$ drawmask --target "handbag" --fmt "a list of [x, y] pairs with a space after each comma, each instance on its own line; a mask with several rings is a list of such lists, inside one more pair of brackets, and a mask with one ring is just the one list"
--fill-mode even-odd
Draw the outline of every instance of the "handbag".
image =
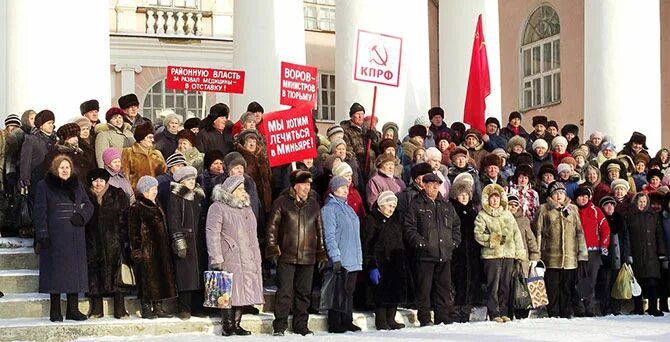
[[628, 271], [627, 264], [624, 264], [620, 269], [618, 273], [614, 283], [610, 294], [612, 298], [622, 300], [628, 300], [632, 298], [632, 273]]
[[129, 264], [125, 259], [125, 257], [121, 256], [119, 263], [118, 283], [123, 286], [136, 286], [136, 280], [133, 268]]
[[521, 269], [521, 266], [518, 262], [514, 269], [512, 276], [513, 282], [512, 286], [513, 294], [513, 305], [514, 309], [522, 310], [526, 310], [532, 308], [532, 302], [529, 290], [523, 273]]
[[540, 260], [535, 268], [531, 268], [527, 281], [528, 289], [530, 296], [533, 308], [536, 309], [546, 305], [549, 303], [545, 282], [543, 277], [545, 268], [546, 268], [543, 262]]
[[27, 194], [21, 194], [17, 196], [16, 213], [15, 212], [16, 221], [15, 223], [19, 230], [23, 230], [29, 228], [33, 225], [32, 216], [32, 204], [30, 199]]
[[233, 273], [222, 271], [204, 271], [205, 296], [203, 306], [212, 308], [225, 309], [232, 308], [232, 295]]

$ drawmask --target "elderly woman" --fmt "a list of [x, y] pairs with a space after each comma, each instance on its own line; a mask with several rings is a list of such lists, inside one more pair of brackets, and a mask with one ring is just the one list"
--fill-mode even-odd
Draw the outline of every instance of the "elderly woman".
[[194, 307], [194, 302], [199, 303], [203, 300], [201, 282], [202, 272], [207, 268], [207, 256], [204, 231], [201, 230], [199, 224], [201, 207], [201, 203], [204, 197], [204, 192], [196, 183], [197, 170], [191, 166], [186, 166], [177, 170], [173, 175], [174, 180], [170, 185], [170, 193], [167, 204], [167, 227], [172, 241], [173, 255], [178, 293], [178, 317], [183, 320], [189, 319], [193, 313], [198, 313], [198, 304]]
[[240, 153], [246, 161], [245, 173], [249, 175], [256, 183], [259, 197], [261, 201], [263, 211], [267, 212], [271, 209], [272, 203], [271, 173], [267, 156], [265, 149], [259, 145], [260, 137], [258, 130], [244, 130], [238, 136], [238, 142], [236, 146], [236, 151]]
[[[526, 257], [521, 262], [521, 269], [525, 279], [529, 276], [529, 270], [535, 268], [539, 259], [539, 249], [537, 244], [537, 240], [531, 228], [531, 222], [529, 218], [524, 215], [520, 205], [519, 198], [515, 195], [507, 195], [508, 204], [507, 209], [513, 215], [515, 219], [524, 244], [524, 248], [527, 252]], [[514, 309], [513, 312], [515, 318], [527, 318], [530, 310], [524, 309]]]
[[552, 147], [552, 151], [550, 153], [554, 167], [558, 168], [558, 166], [564, 158], [572, 155], [567, 151], [568, 144], [568, 140], [562, 136], [558, 136], [553, 139], [551, 143]]
[[515, 260], [521, 261], [527, 258], [522, 237], [514, 217], [507, 209], [507, 198], [504, 189], [496, 184], [489, 184], [482, 190], [482, 209], [475, 220], [474, 237], [481, 246], [481, 257], [484, 262], [484, 271], [486, 278], [488, 297], [486, 306], [489, 319], [498, 323], [505, 323], [511, 320], [509, 316], [510, 290], [513, 269]]
[[448, 181], [448, 168], [442, 164], [442, 153], [435, 147], [431, 147], [426, 150], [425, 157], [426, 161], [432, 168], [434, 173], [438, 175], [442, 181], [440, 188], [440, 192], [443, 197], [448, 198], [449, 192], [449, 188], [451, 183]]
[[[359, 191], [354, 185], [353, 178], [353, 171], [349, 164], [345, 162], [341, 162], [332, 170], [333, 177], [338, 176], [344, 177], [348, 183], [349, 190], [347, 194], [347, 198], [346, 203], [352, 208], [359, 218], [362, 223], [366, 216], [366, 212], [364, 203]], [[328, 195], [332, 192], [329, 185], [328, 190], [324, 198], [324, 204], [328, 198]]]
[[207, 216], [206, 231], [207, 248], [209, 256], [210, 269], [231, 272], [234, 278], [231, 297], [232, 301], [232, 309], [222, 309], [222, 332], [223, 336], [238, 335], [248, 335], [252, 333], [240, 327], [243, 306], [264, 304], [261, 268], [261, 255], [256, 230], [257, 226], [255, 217], [250, 206], [250, 198], [245, 189], [243, 176], [238, 175], [229, 177], [222, 183], [215, 187], [212, 195], [214, 202], [209, 209]]
[[532, 187], [532, 181], [534, 177], [532, 168], [527, 165], [521, 165], [516, 168], [514, 175], [511, 180], [510, 186], [508, 188], [508, 194], [515, 195], [518, 197], [521, 213], [532, 220], [540, 206], [539, 195]]
[[163, 121], [163, 125], [164, 129], [155, 135], [155, 148], [160, 151], [163, 157], [166, 158], [173, 154], [177, 148], [178, 142], [177, 135], [180, 129], [182, 118], [181, 116], [176, 114], [170, 109]]
[[40, 253], [39, 293], [50, 293], [50, 321], [55, 322], [63, 321], [63, 317], [61, 312], [60, 297], [61, 293], [67, 293], [67, 304], [66, 319], [80, 321], [88, 318], [78, 310], [78, 293], [84, 293], [89, 292], [86, 251], [85, 224], [91, 217], [93, 213], [93, 207], [84, 189], [73, 172], [73, 162], [69, 157], [60, 155], [54, 158], [44, 179], [37, 184], [36, 189], [33, 217], [35, 228], [35, 236]]
[[122, 189], [128, 198], [131, 205], [135, 202], [135, 195], [132, 186], [122, 170], [121, 155], [121, 151], [116, 148], [110, 147], [103, 152], [102, 156], [104, 164], [104, 168], [110, 175], [108, 182], [109, 185], [115, 187]]
[[198, 150], [195, 146], [196, 140], [196, 136], [191, 130], [184, 129], [177, 133], [177, 147], [176, 152], [180, 152], [184, 156], [187, 165], [195, 167], [199, 174], [203, 172], [204, 154]]
[[583, 171], [584, 177], [584, 181], [583, 186], [588, 186], [592, 191], [593, 195], [592, 199], [593, 203], [599, 203], [602, 198], [610, 194], [611, 190], [610, 187], [601, 180], [601, 174], [599, 168], [593, 165], [589, 164], [584, 167]]
[[127, 176], [132, 186], [135, 187], [140, 178], [144, 176], [149, 176], [154, 177], [166, 172], [167, 168], [165, 160], [160, 151], [154, 148], [154, 131], [150, 122], [139, 125], [135, 130], [134, 137], [136, 141], [131, 147], [124, 148], [122, 152], [122, 169]]
[[87, 183], [89, 187], [88, 195], [94, 208], [93, 216], [86, 226], [86, 237], [89, 283], [90, 310], [89, 317], [100, 318], [104, 316], [103, 309], [103, 296], [114, 295], [114, 317], [120, 319], [130, 317], [126, 311], [123, 296], [128, 289], [118, 282], [118, 277], [122, 260], [128, 249], [128, 236], [127, 215], [130, 204], [128, 198], [122, 189], [112, 186], [108, 183], [110, 175], [106, 170], [99, 168], [87, 172]]
[[95, 136], [91, 132], [92, 127], [91, 122], [88, 118], [82, 116], [74, 121], [80, 128], [78, 140], [78, 146], [82, 149], [85, 162], [87, 172], [97, 167], [97, 164], [95, 150]]
[[167, 231], [165, 214], [156, 201], [158, 190], [158, 183], [156, 179], [150, 176], [143, 176], [138, 180], [136, 188], [138, 194], [136, 202], [130, 207], [128, 217], [128, 225], [131, 256], [135, 263], [138, 294], [140, 300], [142, 318], [149, 319], [173, 317], [163, 309], [163, 301], [177, 296], [174, 274], [174, 267], [171, 259], [170, 244], [170, 239]]
[[376, 308], [375, 313], [375, 325], [378, 330], [394, 330], [403, 328], [404, 324], [396, 323], [395, 318], [398, 305], [408, 303], [411, 277], [403, 240], [403, 231], [401, 214], [396, 212], [397, 198], [392, 191], [383, 191], [378, 197], [366, 221], [365, 258], [370, 280], [374, 286], [373, 291]]
[[106, 165], [103, 161], [103, 152], [108, 148], [113, 147], [120, 150], [124, 148], [130, 147], [135, 143], [135, 139], [129, 123], [125, 123], [123, 118], [125, 114], [121, 108], [113, 107], [107, 111], [105, 116], [107, 124], [100, 124], [96, 125], [95, 130], [96, 134], [95, 143], [96, 159], [98, 167], [103, 167]]
[[399, 178], [394, 175], [395, 163], [396, 158], [394, 154], [382, 153], [376, 160], [377, 174], [370, 179], [367, 184], [367, 203], [369, 208], [372, 208], [380, 193], [386, 191], [390, 191], [395, 194], [400, 192], [406, 188], [405, 183]]
[[[344, 272], [344, 288], [322, 287], [322, 298], [344, 298], [344, 308], [333, 308], [333, 303], [325, 303], [324, 308], [328, 310], [328, 331], [332, 333], [343, 333], [347, 331], [361, 331], [359, 327], [353, 324], [353, 294], [356, 284], [357, 272], [362, 271], [362, 255], [360, 235], [360, 223], [355, 211], [346, 203], [350, 188], [349, 181], [341, 176], [334, 176], [329, 183], [330, 193], [321, 211], [324, 227], [324, 238], [326, 249], [329, 259], [329, 268], [324, 278], [332, 277], [336, 273]], [[339, 290], [343, 291], [340, 293], [326, 293]]]

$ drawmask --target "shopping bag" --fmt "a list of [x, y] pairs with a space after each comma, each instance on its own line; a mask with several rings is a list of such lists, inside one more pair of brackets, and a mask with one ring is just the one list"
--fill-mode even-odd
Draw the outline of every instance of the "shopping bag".
[[32, 227], [33, 223], [32, 218], [32, 202], [27, 194], [21, 194], [17, 196], [16, 203], [15, 224], [20, 231], [29, 232], [32, 236]]
[[624, 300], [628, 300], [632, 298], [632, 272], [628, 272], [628, 265], [624, 264], [620, 269], [618, 273], [614, 283], [610, 294], [612, 298], [617, 299]]
[[512, 278], [513, 280], [512, 288], [513, 292], [513, 305], [514, 309], [522, 310], [526, 310], [532, 308], [532, 302], [526, 281], [523, 273], [521, 269], [521, 265], [517, 264], [514, 269]]
[[231, 298], [232, 294], [233, 274], [225, 271], [204, 271], [205, 295], [205, 299], [203, 305], [205, 307], [224, 309], [231, 308], [232, 306]]
[[323, 310], [332, 310], [342, 312], [350, 312], [354, 304], [347, 300], [347, 296], [345, 287], [346, 281], [348, 275], [346, 271], [342, 271], [334, 272], [331, 270], [324, 273], [324, 280], [322, 284], [320, 307]]
[[545, 282], [543, 277], [545, 269], [544, 263], [540, 260], [535, 268], [531, 268], [527, 281], [528, 289], [530, 296], [533, 308], [536, 309], [546, 305], [549, 303], [548, 296], [546, 290]]
[[634, 275], [632, 268], [629, 264], [624, 264], [630, 274], [631, 292], [632, 296], [639, 296], [642, 294], [642, 290]]

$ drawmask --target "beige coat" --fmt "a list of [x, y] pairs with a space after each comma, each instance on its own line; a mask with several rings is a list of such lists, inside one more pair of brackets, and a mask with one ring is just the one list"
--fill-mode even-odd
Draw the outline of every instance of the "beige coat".
[[96, 161], [99, 168], [104, 168], [102, 156], [104, 152], [107, 148], [114, 147], [120, 150], [132, 146], [135, 141], [131, 129], [131, 125], [127, 123], [124, 123], [123, 128], [120, 129], [110, 124], [100, 124], [96, 125], [95, 130], [96, 134], [95, 141]]
[[[482, 246], [481, 251], [481, 259], [496, 259], [505, 258], [522, 260], [527, 259], [526, 252], [520, 231], [512, 214], [507, 210], [507, 202], [506, 195], [503, 188], [496, 184], [490, 184], [485, 187], [482, 192], [482, 209], [476, 217], [474, 230], [475, 240]], [[493, 209], [489, 204], [489, 194], [495, 190], [501, 194], [500, 207]]]
[[578, 265], [578, 261], [588, 261], [588, 254], [583, 229], [581, 224], [577, 207], [569, 202], [568, 198], [564, 204], [556, 202], [550, 196], [546, 203], [541, 206], [536, 218], [535, 226], [536, 226], [537, 243], [540, 248], [540, 256], [547, 268], [558, 269], [576, 269]]
[[531, 229], [530, 220], [525, 216], [520, 209], [516, 214], [512, 214], [515, 218], [521, 234], [524, 247], [527, 251], [528, 257], [522, 260], [522, 268], [525, 277], [528, 277], [529, 272], [530, 262], [528, 261], [538, 261], [540, 257], [539, 249], [537, 244], [537, 240], [534, 234]]

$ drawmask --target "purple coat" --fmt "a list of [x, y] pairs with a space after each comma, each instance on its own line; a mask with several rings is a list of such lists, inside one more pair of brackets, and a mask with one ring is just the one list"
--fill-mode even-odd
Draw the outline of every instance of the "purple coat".
[[367, 197], [367, 201], [368, 208], [372, 208], [378, 197], [383, 191], [391, 191], [396, 194], [402, 191], [406, 188], [404, 181], [397, 177], [390, 177], [379, 170], [375, 176], [374, 176], [368, 181], [366, 191]]

